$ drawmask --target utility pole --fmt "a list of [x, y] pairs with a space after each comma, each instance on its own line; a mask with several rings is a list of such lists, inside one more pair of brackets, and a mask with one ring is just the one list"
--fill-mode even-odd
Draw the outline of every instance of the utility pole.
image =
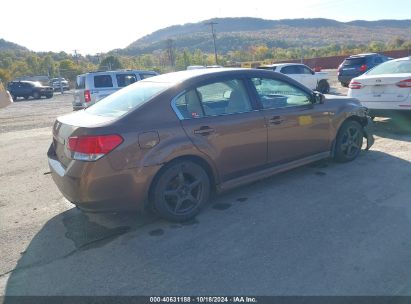
[[77, 65], [78, 63], [78, 56], [77, 51], [79, 50], [75, 49], [73, 50], [74, 52], [75, 58], [76, 60]]
[[173, 40], [171, 39], [167, 39], [167, 53], [170, 65], [174, 71], [175, 62], [174, 57]]
[[63, 91], [61, 76], [60, 67], [58, 67], [58, 75], [59, 79], [60, 93], [63, 94], [64, 94], [64, 89]]
[[209, 25], [211, 27], [211, 31], [213, 39], [214, 49], [215, 60], [215, 64], [218, 65], [217, 51], [216, 44], [216, 36], [214, 28], [214, 25], [219, 24], [216, 22], [207, 22], [209, 23], [205, 23], [205, 25]]
[[300, 49], [301, 61], [300, 59], [301, 63], [302, 64], [303, 64], [303, 60], [304, 56], [303, 46], [301, 45]]

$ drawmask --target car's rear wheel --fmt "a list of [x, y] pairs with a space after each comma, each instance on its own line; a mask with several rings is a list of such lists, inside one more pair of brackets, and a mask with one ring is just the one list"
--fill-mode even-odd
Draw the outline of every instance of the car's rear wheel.
[[46, 95], [46, 98], [49, 99], [53, 97], [53, 94], [50, 94]]
[[330, 91], [330, 87], [329, 83], [325, 80], [323, 79], [324, 80], [320, 80], [319, 84], [318, 82], [317, 90], [322, 93], [324, 94], [328, 94]]
[[357, 121], [349, 120], [344, 123], [341, 127], [338, 133], [336, 140], [334, 155], [334, 159], [339, 162], [346, 162], [354, 160], [360, 153], [361, 151], [363, 140], [363, 127]]
[[30, 96], [26, 95], [24, 97], [25, 100], [29, 99], [29, 97]]
[[34, 92], [33, 94], [33, 98], [35, 99], [39, 99], [40, 98], [40, 94], [38, 92]]
[[198, 214], [204, 204], [208, 201], [210, 194], [210, 180], [208, 175], [202, 166], [194, 162], [186, 160], [171, 163], [161, 172], [154, 182], [151, 198], [155, 211], [162, 217], [172, 221], [185, 221], [191, 219]]

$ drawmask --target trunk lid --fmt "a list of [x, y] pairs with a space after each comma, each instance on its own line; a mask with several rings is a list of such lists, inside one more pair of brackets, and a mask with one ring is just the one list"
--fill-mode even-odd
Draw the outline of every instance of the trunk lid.
[[410, 94], [411, 88], [401, 88], [396, 85], [399, 82], [403, 80], [410, 79], [411, 75], [409, 73], [405, 74], [396, 74], [374, 75], [364, 75], [358, 78], [353, 80], [354, 81], [360, 82], [363, 87], [358, 90], [353, 90], [365, 97], [367, 101], [385, 101], [400, 102], [406, 100]]
[[88, 114], [86, 111], [80, 111], [64, 116], [58, 117], [54, 124], [52, 134], [53, 132], [53, 145], [55, 156], [60, 163], [65, 167], [67, 167], [71, 161], [71, 154], [67, 147], [67, 142], [69, 137], [75, 135], [80, 135], [87, 134], [87, 128], [94, 128], [103, 126], [115, 119], [116, 118], [110, 117], [106, 117]]

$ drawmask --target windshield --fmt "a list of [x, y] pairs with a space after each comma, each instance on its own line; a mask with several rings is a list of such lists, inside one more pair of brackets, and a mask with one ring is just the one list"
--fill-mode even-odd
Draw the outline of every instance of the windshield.
[[376, 67], [368, 72], [367, 75], [391, 74], [410, 73], [411, 73], [411, 60], [402, 60], [398, 61], [389, 61], [381, 64]]
[[170, 87], [173, 84], [167, 83], [161, 83], [141, 81], [128, 86], [108, 96], [86, 110], [88, 113], [102, 116], [117, 117], [121, 116], [132, 110], [141, 106], [152, 98]]

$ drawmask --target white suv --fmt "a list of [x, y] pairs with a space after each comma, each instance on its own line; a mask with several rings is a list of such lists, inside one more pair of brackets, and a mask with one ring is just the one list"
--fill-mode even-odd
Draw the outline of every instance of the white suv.
[[73, 104], [73, 110], [77, 110], [86, 108], [118, 90], [128, 85], [143, 79], [158, 75], [159, 74], [153, 71], [131, 70], [119, 70], [115, 71], [92, 72], [79, 75], [76, 77], [76, 81]]

